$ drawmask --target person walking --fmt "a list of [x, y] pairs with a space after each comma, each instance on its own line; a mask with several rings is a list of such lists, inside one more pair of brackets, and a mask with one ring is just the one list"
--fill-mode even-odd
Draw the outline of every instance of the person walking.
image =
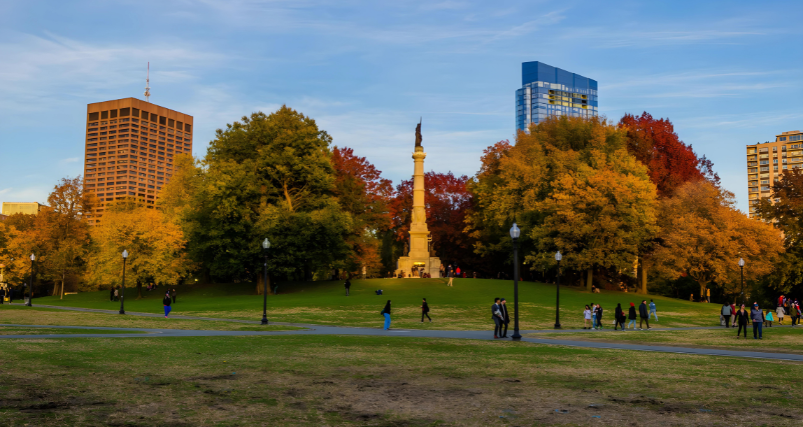
[[597, 329], [601, 330], [602, 328], [602, 321], [603, 309], [600, 304], [597, 307], [597, 319], [596, 317], [597, 325]]
[[386, 304], [381, 312], [385, 319], [384, 326], [384, 330], [388, 330], [390, 329], [391, 319], [391, 300], [388, 300]]
[[491, 309], [492, 311], [492, 319], [495, 323], [494, 336], [495, 339], [498, 339], [501, 329], [503, 319], [500, 308], [500, 303], [499, 305], [500, 298], [495, 298]]
[[653, 300], [651, 298], [649, 306], [650, 313], [650, 317], [654, 315], [656, 323], [658, 321], [657, 312], [656, 306]]
[[795, 327], [796, 325], [798, 314], [797, 308], [794, 302], [795, 301], [793, 301], [789, 303], [789, 313], [792, 323], [792, 327]]
[[428, 306], [428, 304], [426, 298], [423, 298], [423, 303], [421, 307], [422, 311], [422, 315], [421, 320], [422, 324], [424, 321], [424, 317], [426, 316], [428, 318], [431, 324], [432, 320], [428, 314], [430, 310]]
[[753, 328], [754, 339], [762, 339], [762, 328], [764, 319], [763, 318], [763, 311], [759, 307], [757, 302], [754, 302], [753, 307], [750, 312]]
[[592, 319], [592, 316], [591, 311], [589, 305], [586, 305], [583, 313], [584, 319], [584, 328], [582, 329], [590, 329], [589, 324]]
[[782, 325], [784, 320], [785, 312], [783, 305], [779, 305], [776, 310], [777, 318], [778, 316], [778, 321], [779, 325]]
[[170, 292], [170, 293], [172, 300], [173, 303], [176, 303], [177, 296], [177, 292], [175, 288], [173, 288]]
[[461, 270], [459, 266], [457, 266], [455, 272], [455, 277], [462, 277], [461, 274]]
[[642, 326], [642, 322], [646, 322], [647, 328], [648, 330], [652, 328], [649, 325], [649, 314], [648, 309], [646, 304], [646, 300], [643, 300], [639, 307], [640, 321], [639, 325], [639, 329], [643, 329]]
[[631, 324], [633, 330], [636, 330], [636, 317], [637, 319], [636, 313], [635, 304], [631, 302], [630, 305], [628, 316], [629, 321], [628, 324], [629, 328]]
[[[615, 319], [615, 329], [613, 330], [617, 330], [620, 325], [620, 318], [621, 320], [623, 314], [622, 311], [621, 303], [618, 303], [614, 313]], [[622, 322], [622, 330], [624, 330], [624, 325]]]
[[510, 322], [510, 317], [506, 305], [506, 299], [501, 297], [500, 302], [500, 310], [502, 314], [502, 321], [504, 328], [503, 333], [500, 328], [500, 338], [507, 338], [506, 333], [507, 335], [508, 326]]
[[767, 310], [765, 316], [765, 326], [772, 327], [772, 323], [774, 320], [773, 314], [772, 310]]
[[164, 308], [165, 318], [168, 318], [168, 316], [172, 309], [171, 307], [172, 299], [168, 290], [166, 292], [163, 299], [163, 304]]
[[6, 289], [4, 288], [0, 288], [0, 304], [4, 304], [4, 302], [6, 294]]
[[344, 285], [345, 289], [346, 296], [349, 296], [350, 292], [351, 283], [349, 278], [347, 278]]
[[119, 291], [118, 287], [115, 287], [114, 290], [114, 301], [119, 301]]
[[447, 285], [448, 286], [453, 286], [454, 270], [453, 271], [451, 264], [448, 269], [448, 271], [447, 275], [449, 279]]
[[726, 303], [722, 305], [721, 311], [721, 315], [724, 317], [725, 323], [726, 328], [729, 328], [731, 323], [730, 322], [731, 317], [732, 313], [731, 310], [731, 306]]
[[747, 337], [747, 327], [749, 315], [745, 309], [745, 305], [741, 303], [740, 309], [736, 312], [735, 316], [735, 320], [738, 324], [739, 328], [737, 332], [737, 339], [740, 338], [740, 334], [744, 329], [744, 334], [745, 340]]
[[110, 289], [110, 301], [113, 302], [114, 302], [115, 296], [115, 288], [112, 286]]
[[592, 329], [596, 330], [596, 323], [597, 311], [598, 309], [596, 304], [592, 303], [589, 305], [591, 306], [592, 314]]

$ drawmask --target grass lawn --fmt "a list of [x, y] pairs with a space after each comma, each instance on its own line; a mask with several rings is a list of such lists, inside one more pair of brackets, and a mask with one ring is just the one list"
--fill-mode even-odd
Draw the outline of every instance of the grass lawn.
[[285, 336], [281, 337], [246, 337], [41, 339], [2, 341], [3, 365], [0, 371], [0, 425], [73, 426], [95, 425], [224, 426], [321, 426], [358, 425], [391, 426], [587, 425], [770, 426], [800, 425], [803, 415], [799, 402], [799, 379], [803, 374], [803, 363], [609, 350], [591, 350], [524, 343], [384, 337]]
[[758, 351], [803, 354], [803, 328], [775, 327], [763, 329], [763, 340], [753, 340], [752, 328], [750, 324], [748, 332], [748, 339], [736, 338], [738, 328], [706, 330], [660, 331], [653, 330], [649, 331], [603, 332], [595, 331], [547, 334], [548, 333], [526, 334], [526, 336], [534, 338], [544, 338], [637, 344], [645, 344], [690, 347], [710, 348], [745, 351]]
[[134, 333], [141, 333], [136, 331], [120, 331], [108, 330], [86, 329], [81, 329], [45, 328], [28, 328], [22, 327], [0, 326], [0, 335], [38, 335], [61, 334], [94, 334], [121, 333], [125, 334]]
[[[268, 316], [271, 321], [353, 326], [379, 326], [384, 319], [378, 314], [388, 299], [393, 300], [393, 323], [397, 328], [468, 330], [487, 329], [491, 327], [490, 310], [494, 297], [506, 297], [513, 317], [513, 285], [511, 281], [483, 279], [454, 279], [454, 287], [445, 287], [445, 279], [370, 279], [352, 281], [351, 296], [345, 297], [342, 281], [309, 282], [281, 285], [279, 295], [268, 295]], [[184, 286], [178, 288], [178, 301], [173, 307], [173, 314], [257, 320], [261, 319], [262, 297], [254, 294], [254, 284], [232, 284], [211, 286]], [[617, 302], [627, 307], [631, 301], [638, 304], [645, 296], [604, 290], [602, 294], [591, 294], [575, 287], [562, 287], [561, 292], [561, 322], [565, 328], [581, 328], [583, 306], [592, 302], [601, 304], [606, 311], [604, 318], [611, 319]], [[519, 285], [521, 329], [549, 329], [555, 322], [555, 285], [523, 282]], [[704, 304], [657, 296], [647, 296], [655, 299], [662, 326], [713, 326], [718, 324], [720, 305]], [[117, 310], [120, 302], [109, 302], [109, 291], [70, 294], [61, 300], [57, 297], [34, 298], [34, 304], [56, 305]], [[143, 292], [144, 298], [136, 301], [134, 289], [127, 289], [126, 310], [156, 313], [162, 312], [161, 300], [164, 287], [156, 291]], [[422, 297], [428, 298], [433, 324], [420, 322], [420, 306]], [[375, 289], [383, 289], [384, 296], [374, 295]]]
[[[154, 318], [132, 316], [128, 315], [77, 312], [37, 307], [12, 306], [4, 303], [0, 308], [0, 325], [7, 324], [45, 325], [62, 326], [89, 326], [157, 329], [210, 330], [253, 331], [278, 330], [289, 330], [304, 329], [298, 327], [278, 325], [271, 325], [265, 326], [244, 324], [233, 322]], [[88, 332], [91, 333], [114, 333], [109, 331], [103, 332]], [[63, 328], [56, 331], [68, 331]], [[69, 332], [54, 332], [58, 333], [71, 333]]]

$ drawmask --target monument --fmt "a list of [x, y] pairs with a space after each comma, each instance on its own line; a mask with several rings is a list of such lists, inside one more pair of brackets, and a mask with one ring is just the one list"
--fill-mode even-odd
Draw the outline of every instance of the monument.
[[434, 256], [430, 246], [431, 238], [426, 221], [424, 170], [424, 161], [426, 154], [422, 146], [421, 121], [416, 128], [415, 148], [412, 157], [414, 161], [413, 205], [409, 236], [409, 242], [405, 242], [405, 251], [397, 262], [396, 277], [401, 274], [405, 277], [420, 277], [420, 274], [413, 274], [413, 271], [427, 273], [433, 278], [440, 278], [440, 259]]

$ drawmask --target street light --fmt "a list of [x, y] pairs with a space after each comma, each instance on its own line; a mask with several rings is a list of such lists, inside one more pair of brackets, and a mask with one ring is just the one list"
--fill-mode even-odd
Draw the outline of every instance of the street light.
[[744, 297], [744, 275], [743, 270], [745, 263], [745, 261], [741, 257], [738, 262], [739, 267], [740, 265], [741, 275], [741, 291], [740, 296], [741, 294], [742, 304], [746, 303], [745, 302]]
[[26, 304], [24, 305], [28, 306], [32, 306], [33, 283], [34, 281], [34, 267], [35, 255], [32, 253], [30, 257], [31, 261], [31, 276], [29, 294], [29, 298]]
[[123, 262], [123, 273], [121, 293], [120, 301], [121, 303], [119, 314], [125, 314], [124, 307], [124, 301], [125, 279], [125, 270], [126, 262], [128, 255], [128, 254], [127, 250], [124, 250], [122, 254]]
[[519, 323], [518, 300], [518, 281], [519, 277], [518, 266], [518, 256], [517, 252], [518, 248], [518, 239], [520, 236], [520, 230], [514, 222], [510, 230], [510, 235], [513, 242], [513, 252], [514, 274], [514, 332], [512, 336], [512, 340], [517, 341], [521, 341], [521, 336], [519, 333]]
[[270, 243], [267, 237], [262, 243], [264, 259], [264, 274], [263, 283], [264, 287], [263, 298], [263, 317], [261, 321], [261, 325], [268, 325], [268, 321], [266, 313], [267, 299], [267, 284], [268, 280], [267, 263], [268, 250], [270, 247]]
[[556, 319], [554, 329], [562, 329], [559, 319], [559, 301], [560, 279], [560, 263], [562, 259], [562, 255], [559, 250], [555, 255], [555, 259], [557, 262], [557, 266], [558, 272], [557, 270], [556, 301]]

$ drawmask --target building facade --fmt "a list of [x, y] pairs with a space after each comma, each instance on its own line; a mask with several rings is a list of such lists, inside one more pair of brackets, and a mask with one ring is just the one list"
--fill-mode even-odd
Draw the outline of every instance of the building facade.
[[530, 124], [536, 124], [550, 116], [567, 116], [588, 118], [598, 116], [597, 81], [540, 62], [536, 61], [522, 63], [522, 88], [516, 91], [516, 124], [517, 130], [526, 131]]
[[748, 191], [749, 197], [749, 215], [753, 216], [756, 205], [760, 199], [770, 197], [772, 188], [775, 182], [779, 181], [784, 170], [803, 168], [803, 132], [796, 130], [776, 135], [776, 140], [772, 142], [759, 143], [747, 146]]
[[2, 215], [8, 216], [20, 213], [25, 214], [37, 214], [48, 207], [37, 202], [3, 202], [2, 207]]
[[150, 208], [155, 206], [159, 193], [172, 176], [174, 156], [181, 153], [192, 154], [193, 117], [176, 111], [134, 98], [116, 100], [88, 104], [87, 109], [84, 186], [86, 192], [96, 194], [97, 202], [87, 219], [90, 224], [99, 224], [107, 203], [119, 200], [132, 200]]

